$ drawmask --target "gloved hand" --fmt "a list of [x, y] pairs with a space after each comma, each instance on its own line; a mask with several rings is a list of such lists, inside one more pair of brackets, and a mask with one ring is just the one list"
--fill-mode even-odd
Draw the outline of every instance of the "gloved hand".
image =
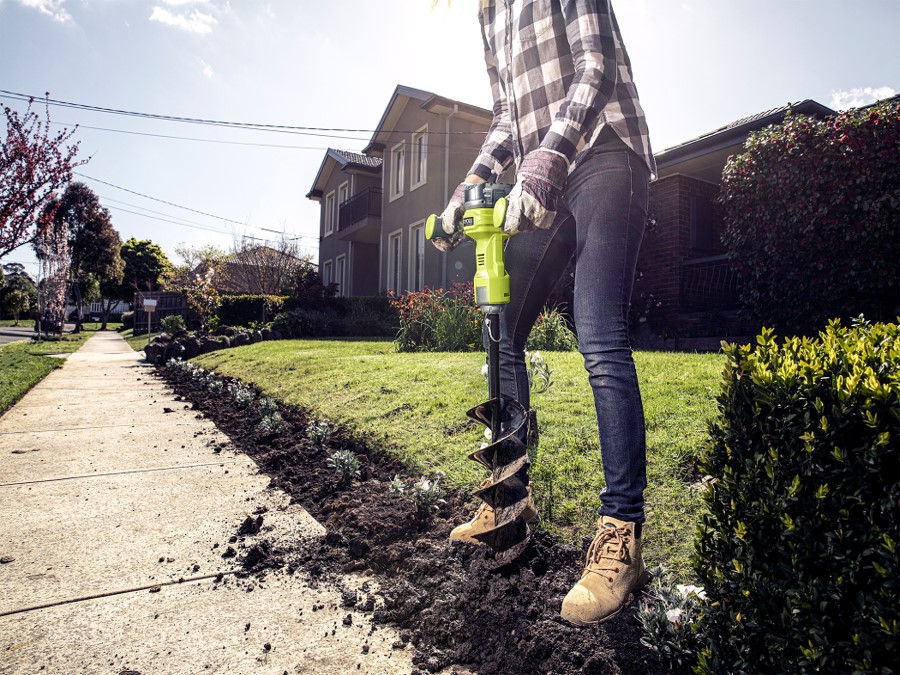
[[444, 252], [449, 252], [459, 245], [465, 235], [462, 230], [462, 220], [464, 212], [465, 191], [471, 184], [462, 182], [454, 191], [447, 206], [440, 216], [441, 226], [446, 234], [450, 235], [450, 239], [436, 238], [432, 240], [436, 248]]
[[536, 229], [548, 229], [553, 225], [560, 200], [563, 194], [568, 176], [569, 163], [567, 158], [559, 152], [543, 148], [538, 148], [527, 155], [518, 170], [516, 184], [508, 196], [508, 206], [503, 230], [511, 234]]

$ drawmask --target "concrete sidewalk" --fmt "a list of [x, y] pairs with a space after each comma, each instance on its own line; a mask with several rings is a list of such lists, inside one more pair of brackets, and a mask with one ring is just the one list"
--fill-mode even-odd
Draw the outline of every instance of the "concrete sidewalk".
[[[372, 633], [369, 616], [343, 607], [337, 590], [311, 587], [305, 574], [271, 574], [262, 582], [234, 577], [235, 558], [221, 558], [242, 519], [265, 506], [265, 537], [321, 536], [325, 531], [307, 513], [272, 488], [247, 457], [234, 451], [225, 435], [173, 397], [117, 333], [101, 331], [0, 418], [0, 673], [399, 673], [414, 671], [408, 651], [391, 649], [398, 636], [384, 626]], [[366, 579], [347, 578], [347, 586], [360, 586]]]

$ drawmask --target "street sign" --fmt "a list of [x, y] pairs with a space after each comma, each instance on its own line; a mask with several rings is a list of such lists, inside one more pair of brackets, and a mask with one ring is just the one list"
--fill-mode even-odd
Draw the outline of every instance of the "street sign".
[[143, 299], [143, 308], [145, 312], [151, 313], [155, 311], [157, 304], [157, 299]]

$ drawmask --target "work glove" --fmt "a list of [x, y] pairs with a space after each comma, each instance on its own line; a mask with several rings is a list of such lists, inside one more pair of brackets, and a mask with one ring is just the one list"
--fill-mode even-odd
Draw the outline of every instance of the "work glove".
[[450, 235], [450, 239], [436, 238], [432, 240], [436, 248], [444, 252], [449, 252], [459, 245], [465, 236], [462, 230], [462, 220], [464, 212], [465, 190], [471, 185], [463, 181], [454, 191], [447, 206], [440, 216], [441, 227], [446, 234]]
[[553, 225], [560, 201], [563, 195], [568, 174], [569, 163], [567, 158], [559, 152], [543, 148], [538, 148], [527, 155], [518, 170], [516, 183], [507, 198], [508, 204], [503, 229], [510, 234], [537, 229], [548, 229]]

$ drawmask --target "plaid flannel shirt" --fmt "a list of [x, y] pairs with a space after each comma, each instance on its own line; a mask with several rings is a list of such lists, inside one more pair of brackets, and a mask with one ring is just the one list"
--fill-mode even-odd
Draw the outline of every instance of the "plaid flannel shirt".
[[493, 96], [493, 120], [479, 155], [470, 172], [488, 180], [503, 173], [513, 161], [519, 166], [525, 154], [540, 147], [559, 152], [570, 161], [570, 172], [588, 150], [594, 146], [603, 127], [608, 125], [646, 163], [652, 174], [656, 173], [647, 126], [632, 76], [630, 62], [609, 0], [482, 0], [479, 15], [485, 48], [485, 58]]

